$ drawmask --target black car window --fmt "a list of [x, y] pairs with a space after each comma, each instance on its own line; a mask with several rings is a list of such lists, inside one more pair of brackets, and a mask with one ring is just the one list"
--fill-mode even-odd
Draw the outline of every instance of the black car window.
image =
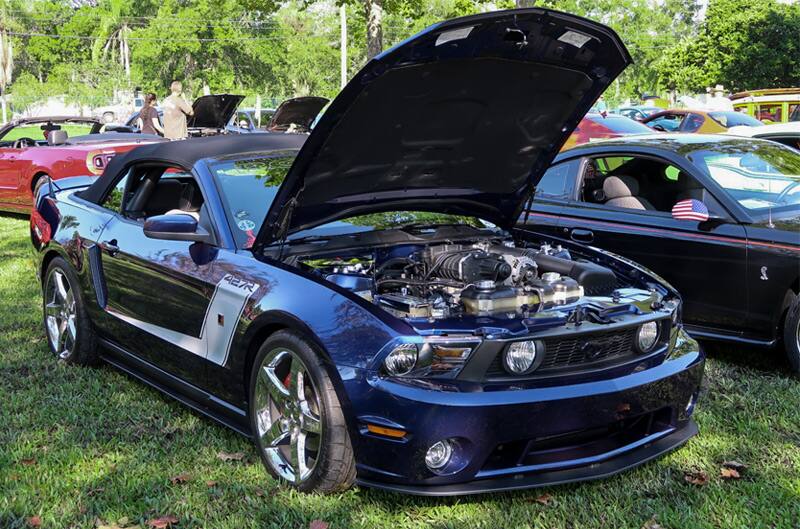
[[697, 179], [690, 174], [665, 161], [647, 157], [612, 156], [596, 158], [588, 162], [584, 173], [582, 201], [618, 208], [633, 210], [643, 213], [660, 214], [671, 214], [672, 208], [679, 200], [694, 199], [704, 202], [711, 213], [722, 215], [724, 211], [722, 207]]
[[537, 185], [536, 186], [535, 198], [556, 199], [568, 199], [572, 188], [575, 175], [575, 170], [578, 162], [576, 159], [549, 167]]
[[800, 136], [786, 135], [788, 136], [766, 136], [762, 138], [767, 139], [772, 141], [777, 142], [792, 148], [800, 151]]
[[140, 221], [152, 216], [170, 213], [183, 213], [194, 216], [199, 220], [201, 208], [205, 201], [199, 186], [192, 175], [179, 168], [144, 166], [146, 167], [132, 167], [102, 201], [101, 205], [127, 218]]
[[108, 194], [101, 204], [104, 207], [117, 213], [122, 213], [125, 200], [127, 194], [126, 189], [131, 180], [129, 171]]

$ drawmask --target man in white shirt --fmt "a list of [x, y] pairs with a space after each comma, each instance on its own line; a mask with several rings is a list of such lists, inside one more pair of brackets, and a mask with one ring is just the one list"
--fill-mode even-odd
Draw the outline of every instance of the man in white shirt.
[[193, 116], [193, 109], [182, 96], [182, 83], [179, 81], [173, 81], [171, 85], [171, 95], [164, 99], [161, 106], [163, 110], [164, 137], [174, 140], [188, 138], [187, 121], [186, 116]]

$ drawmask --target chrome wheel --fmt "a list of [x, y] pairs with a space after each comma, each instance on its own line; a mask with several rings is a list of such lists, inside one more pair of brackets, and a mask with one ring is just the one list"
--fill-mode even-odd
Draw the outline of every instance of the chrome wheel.
[[284, 348], [269, 351], [259, 367], [255, 388], [254, 401], [258, 443], [272, 469], [281, 477], [295, 484], [301, 483], [311, 475], [317, 463], [322, 444], [323, 427], [322, 429], [320, 398], [306, 367], [296, 354]]
[[48, 276], [45, 289], [45, 322], [49, 339], [52, 349], [56, 352], [60, 359], [66, 359], [71, 355], [75, 347], [77, 333], [76, 310], [75, 297], [63, 272], [56, 267]]

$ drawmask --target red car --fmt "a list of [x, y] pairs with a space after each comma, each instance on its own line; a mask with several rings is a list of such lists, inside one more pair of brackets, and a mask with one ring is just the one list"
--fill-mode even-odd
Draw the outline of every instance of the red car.
[[29, 213], [31, 209], [33, 190], [42, 179], [48, 176], [53, 179], [85, 175], [99, 175], [110, 159], [118, 153], [129, 151], [140, 144], [163, 140], [156, 136], [118, 132], [102, 132], [102, 124], [99, 120], [83, 117], [40, 117], [15, 120], [0, 128], [0, 210], [24, 213]]
[[562, 151], [593, 140], [639, 134], [652, 134], [653, 130], [639, 122], [621, 115], [612, 114], [588, 113], [579, 123], [567, 140], [561, 150]]

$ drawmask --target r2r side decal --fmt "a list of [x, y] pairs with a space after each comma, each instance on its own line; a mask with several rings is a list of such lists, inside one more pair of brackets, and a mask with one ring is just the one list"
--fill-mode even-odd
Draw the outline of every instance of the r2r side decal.
[[201, 356], [219, 365], [224, 365], [227, 360], [231, 344], [236, 327], [247, 302], [260, 286], [256, 283], [239, 278], [231, 274], [226, 274], [217, 284], [206, 311], [199, 338], [135, 319], [107, 308], [109, 313], [137, 328], [162, 339], [196, 355]]
[[227, 359], [234, 332], [246, 303], [260, 285], [237, 277], [227, 273], [217, 285], [206, 314], [201, 332], [201, 338], [205, 337], [208, 348], [206, 358], [219, 365], [224, 365]]

